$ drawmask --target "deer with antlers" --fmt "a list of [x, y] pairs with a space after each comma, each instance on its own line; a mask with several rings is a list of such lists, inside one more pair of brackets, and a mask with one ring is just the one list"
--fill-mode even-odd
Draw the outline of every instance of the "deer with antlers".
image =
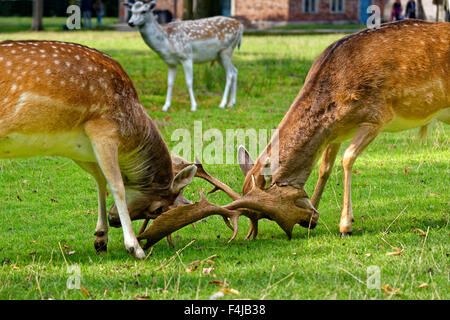
[[[450, 23], [433, 23], [416, 20], [406, 20], [382, 25], [378, 30], [367, 29], [336, 41], [320, 54], [313, 64], [298, 95], [269, 143], [254, 164], [245, 148], [241, 147], [238, 152], [239, 162], [245, 177], [242, 197], [230, 195], [235, 201], [221, 207], [214, 206], [203, 197], [199, 202], [170, 210], [157, 217], [152, 225], [137, 237], [148, 241], [146, 246], [152, 245], [163, 237], [190, 223], [212, 214], [218, 214], [233, 221], [235, 238], [238, 216], [244, 215], [250, 218], [251, 224], [247, 237], [256, 237], [258, 220], [264, 218], [275, 220], [290, 238], [295, 224], [311, 228], [315, 226], [319, 216], [317, 208], [341, 144], [348, 139], [352, 139], [342, 155], [342, 164], [344, 171], [344, 188], [342, 212], [339, 225], [341, 236], [351, 235], [352, 231], [353, 212], [351, 198], [351, 177], [353, 164], [358, 156], [376, 137], [380, 132], [396, 132], [426, 125], [434, 119], [450, 123], [450, 33]], [[305, 183], [322, 153], [322, 160], [319, 171], [319, 178], [310, 202], [304, 189]], [[272, 160], [276, 151], [277, 165]]]
[[196, 111], [197, 105], [193, 90], [193, 64], [218, 61], [226, 72], [226, 83], [224, 93], [219, 107], [224, 108], [230, 95], [228, 106], [232, 107], [236, 102], [237, 80], [238, 71], [232, 62], [233, 53], [236, 47], [240, 46], [243, 33], [243, 25], [237, 20], [227, 17], [217, 17], [194, 20], [173, 22], [162, 26], [158, 24], [153, 12], [156, 6], [156, 0], [144, 0], [136, 2], [132, 5], [127, 2], [121, 4], [131, 9], [132, 15], [128, 23], [133, 27], [138, 27], [141, 34], [146, 44], [158, 54], [168, 66], [168, 86], [166, 100], [162, 110], [166, 111], [170, 108], [172, 92], [176, 74], [177, 66], [181, 64], [184, 70], [186, 83], [188, 88], [191, 104], [191, 111]]
[[50, 41], [8, 41], [0, 43], [0, 102], [0, 158], [19, 158], [43, 155], [56, 155], [70, 158], [83, 169], [95, 178], [98, 188], [98, 220], [95, 232], [96, 238], [94, 245], [98, 251], [107, 250], [108, 228], [105, 198], [106, 185], [109, 185], [115, 204], [110, 211], [112, 215], [116, 214], [123, 229], [125, 248], [137, 258], [144, 258], [145, 254], [137, 241], [130, 219], [149, 209], [153, 211], [186, 202], [182, 195], [182, 190], [196, 174], [196, 166], [188, 166], [174, 175], [168, 149], [156, 127], [141, 104], [133, 84], [119, 63], [99, 51], [76, 44]]

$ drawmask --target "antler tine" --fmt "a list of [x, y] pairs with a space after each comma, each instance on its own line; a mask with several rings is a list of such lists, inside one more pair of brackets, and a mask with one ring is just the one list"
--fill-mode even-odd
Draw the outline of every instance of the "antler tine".
[[195, 158], [195, 164], [197, 167], [197, 172], [196, 176], [197, 176], [211, 183], [215, 187], [208, 193], [212, 193], [218, 190], [221, 190], [225, 192], [231, 199], [236, 200], [240, 198], [240, 195], [229, 187], [229, 186], [225, 184], [219, 180], [213, 177], [208, 173], [206, 171], [203, 166], [203, 165], [200, 160], [196, 157]]
[[212, 184], [215, 187], [209, 193], [216, 192], [214, 191], [220, 190], [224, 191], [232, 200], [238, 200], [241, 196], [227, 185], [216, 178], [212, 177], [209, 173], [207, 173], [202, 164], [200, 160], [196, 156], [195, 163], [189, 162], [180, 157], [176, 156], [172, 156], [173, 168], [175, 172], [179, 171], [186, 167], [190, 165], [195, 164], [197, 167], [196, 177], [202, 178]]

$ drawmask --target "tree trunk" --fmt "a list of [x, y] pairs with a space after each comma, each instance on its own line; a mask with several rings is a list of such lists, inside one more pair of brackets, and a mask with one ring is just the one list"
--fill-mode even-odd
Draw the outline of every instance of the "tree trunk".
[[418, 0], [418, 19], [425, 20], [426, 20], [426, 17], [422, 2], [422, 0]]
[[42, 21], [43, 13], [43, 0], [33, 0], [33, 15], [31, 31], [38, 31], [43, 30], [43, 25]]

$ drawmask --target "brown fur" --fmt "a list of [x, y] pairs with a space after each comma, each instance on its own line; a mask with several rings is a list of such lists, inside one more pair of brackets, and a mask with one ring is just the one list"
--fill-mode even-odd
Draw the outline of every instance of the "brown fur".
[[[0, 156], [7, 158], [41, 155], [55, 155], [70, 157], [85, 170], [95, 176], [99, 189], [99, 221], [97, 227], [96, 248], [106, 249], [107, 233], [104, 191], [107, 181], [112, 191], [116, 205], [120, 204], [119, 215], [124, 229], [125, 243], [128, 251], [138, 257], [143, 258], [143, 253], [134, 235], [129, 216], [136, 218], [153, 203], [171, 205], [178, 195], [170, 192], [174, 176], [169, 151], [155, 125], [141, 104], [132, 82], [119, 63], [101, 52], [78, 44], [49, 41], [6, 41], [0, 43]], [[125, 189], [136, 196], [132, 203], [125, 204]], [[33, 138], [37, 140], [37, 148], [32, 144]]]
[[[450, 107], [450, 78], [447, 73], [450, 68], [450, 23], [432, 23], [416, 20], [406, 20], [399, 22], [386, 24], [376, 31], [367, 29], [339, 40], [332, 44], [315, 60], [300, 92], [278, 127], [278, 132], [266, 148], [267, 154], [271, 154], [272, 145], [278, 137], [280, 164], [278, 170], [273, 172], [272, 183], [281, 186], [291, 186], [302, 189], [322, 151], [330, 144], [338, 144], [356, 134], [354, 140], [344, 154], [344, 169], [350, 169], [357, 155], [382, 130], [392, 131], [405, 130], [392, 122], [397, 118], [404, 123], [410, 121], [411, 127], [424, 125], [433, 119], [439, 111]], [[256, 184], [263, 189], [264, 179], [260, 173], [267, 155], [264, 151], [254, 166], [247, 175], [243, 188], [244, 195], [250, 190], [252, 176], [256, 177]], [[350, 187], [350, 173], [347, 178], [346, 197], [343, 212], [348, 211], [351, 216]], [[341, 232], [352, 232], [347, 224], [344, 228], [341, 220]], [[333, 150], [333, 157], [329, 157], [334, 161], [336, 150]], [[374, 128], [368, 131], [362, 128]], [[324, 186], [323, 180], [319, 185]]]

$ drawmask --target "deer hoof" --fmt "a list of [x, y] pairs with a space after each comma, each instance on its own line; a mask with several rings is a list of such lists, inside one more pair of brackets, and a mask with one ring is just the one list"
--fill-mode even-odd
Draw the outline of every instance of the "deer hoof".
[[103, 240], [95, 240], [94, 245], [95, 248], [97, 253], [99, 253], [103, 251], [107, 252], [107, 242]]
[[340, 236], [341, 238], [345, 237], [353, 235], [352, 234], [352, 232], [340, 232]]

